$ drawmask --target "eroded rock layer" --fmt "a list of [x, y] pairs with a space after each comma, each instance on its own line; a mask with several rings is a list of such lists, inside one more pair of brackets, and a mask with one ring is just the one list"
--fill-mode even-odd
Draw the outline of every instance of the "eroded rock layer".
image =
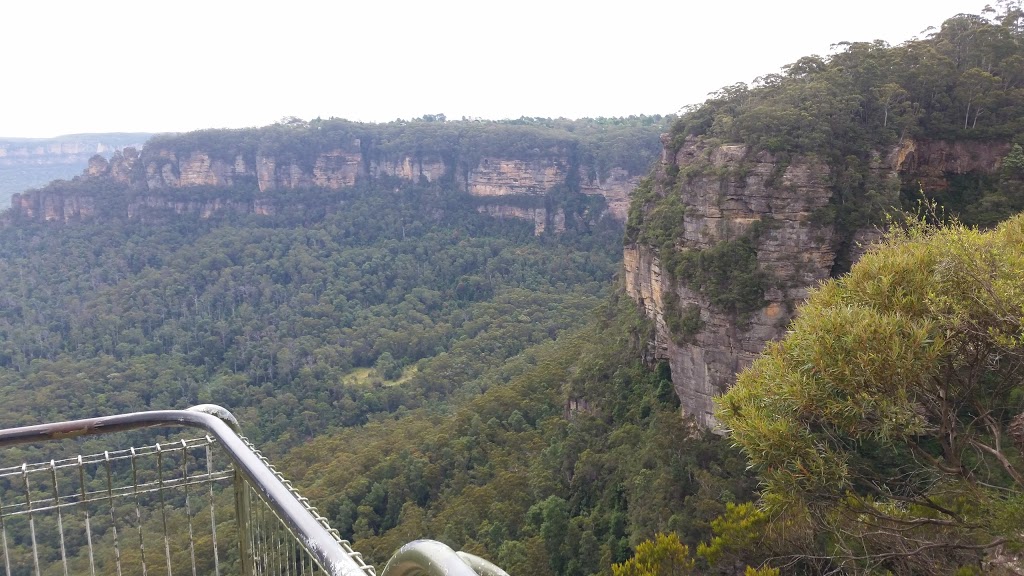
[[[201, 187], [251, 187], [261, 194], [311, 187], [335, 190], [356, 185], [360, 181], [392, 177], [424, 184], [444, 183], [455, 190], [479, 199], [478, 211], [500, 217], [518, 218], [533, 222], [538, 235], [548, 230], [558, 233], [565, 229], [565, 211], [547, 208], [540, 199], [558, 189], [604, 198], [608, 217], [625, 220], [630, 193], [641, 178], [620, 167], [612, 167], [604, 179], [584, 174], [585, 170], [571, 160], [569, 153], [555, 149], [547, 154], [534, 155], [529, 159], [483, 156], [473, 162], [429, 153], [388, 155], [366, 150], [358, 138], [312, 155], [215, 152], [149, 144], [142, 152], [130, 147], [114, 154], [109, 160], [95, 155], [80, 178], [108, 181], [135, 191], [134, 199], [126, 205], [127, 217], [140, 217], [148, 210], [164, 209], [179, 213], [196, 213], [205, 218], [221, 210], [241, 211], [259, 214], [270, 212], [269, 204], [255, 200], [244, 202], [228, 198], [207, 201], [183, 200], [176, 194], [169, 198], [161, 192]], [[64, 187], [49, 187], [16, 195], [12, 200], [13, 211], [22, 217], [59, 221], [94, 216], [93, 199]], [[523, 207], [523, 198], [533, 198], [533, 207]]]
[[[784, 163], [766, 152], [753, 153], [744, 145], [708, 145], [692, 139], [675, 150], [668, 144], [654, 176], [654, 193], [660, 197], [677, 194], [685, 213], [679, 223], [674, 250], [680, 252], [710, 249], [720, 242], [740, 238], [759, 222], [756, 243], [757, 266], [767, 276], [762, 308], [743, 314], [730, 313], [712, 304], [708, 295], [690, 287], [687, 278], [676, 277], [662, 265], [664, 247], [634, 241], [624, 248], [625, 289], [655, 323], [654, 356], [669, 362], [674, 386], [685, 411], [705, 426], [715, 428], [712, 399], [733, 384], [736, 374], [751, 363], [767, 342], [781, 337], [797, 306], [812, 288], [838, 270], [837, 258], [856, 260], [878, 233], [874, 227], [846, 232], [844, 238], [823, 215], [834, 200], [828, 165], [810, 157], [795, 157]], [[899, 178], [914, 175], [926, 185], [937, 186], [950, 174], [994, 170], [1005, 149], [982, 144], [929, 142], [905, 142], [895, 149], [878, 155], [870, 167], [871, 174], [888, 196], [881, 199], [889, 206], [898, 205]], [[696, 306], [701, 324], [695, 334], [673, 334], [665, 315]]]

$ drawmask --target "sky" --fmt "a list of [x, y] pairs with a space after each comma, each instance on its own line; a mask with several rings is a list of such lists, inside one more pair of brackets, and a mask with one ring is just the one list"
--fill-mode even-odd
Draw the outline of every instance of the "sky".
[[677, 113], [684, 105], [699, 103], [719, 88], [773, 72], [807, 54], [829, 55], [832, 43], [881, 39], [897, 45], [958, 13], [980, 13], [986, 2], [969, 0], [721, 0], [517, 1], [391, 0], [279, 0], [275, 2], [220, 0], [162, 2], [109, 0], [9, 0], [0, 12], [0, 137], [43, 137], [86, 132], [160, 132], [262, 126], [292, 115], [304, 119], [335, 117], [377, 122], [442, 113], [451, 118], [579, 117]]

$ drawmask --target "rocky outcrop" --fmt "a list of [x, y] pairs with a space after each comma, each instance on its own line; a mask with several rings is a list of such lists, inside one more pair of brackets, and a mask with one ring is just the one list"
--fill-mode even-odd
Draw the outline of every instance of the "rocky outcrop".
[[363, 172], [361, 154], [335, 150], [318, 155], [308, 169], [293, 161], [283, 162], [274, 157], [258, 156], [251, 158], [238, 154], [229, 159], [213, 158], [205, 152], [197, 151], [179, 159], [174, 152], [159, 150], [144, 159], [145, 187], [149, 189], [172, 188], [184, 188], [198, 186], [224, 186], [229, 187], [244, 183], [255, 182], [261, 192], [280, 189], [292, 189], [304, 187], [316, 187], [336, 189], [354, 185]]
[[561, 233], [565, 231], [565, 214], [563, 209], [554, 210], [551, 214], [546, 208], [527, 208], [505, 205], [488, 205], [478, 206], [477, 211], [498, 218], [514, 218], [534, 222], [534, 234], [539, 236], [549, 229], [556, 233]]
[[129, 218], [144, 218], [151, 214], [163, 212], [171, 212], [175, 214], [195, 214], [204, 220], [220, 213], [254, 214], [264, 216], [274, 214], [276, 210], [273, 204], [263, 198], [247, 202], [217, 199], [207, 201], [191, 200], [176, 200], [156, 195], [147, 195], [133, 200], [127, 206], [127, 214]]
[[84, 170], [90, 170], [89, 162], [92, 157], [98, 155], [104, 158], [109, 158], [124, 147], [139, 146], [148, 138], [148, 134], [80, 134], [47, 139], [0, 139], [0, 202], [4, 202], [16, 193], [21, 193], [32, 188], [43, 186], [54, 179], [70, 178]]
[[65, 223], [94, 216], [96, 211], [94, 198], [90, 196], [70, 195], [56, 192], [48, 193], [26, 194], [13, 194], [12, 199], [12, 208], [22, 217], [50, 222], [58, 222]]
[[[565, 198], [577, 193], [604, 198], [606, 211], [572, 215], [572, 222], [592, 221], [605, 216], [625, 221], [629, 196], [641, 178], [620, 167], [608, 167], [598, 179], [593, 167], [582, 168], [572, 145], [551, 145], [508, 157], [492, 152], [479, 155], [445, 139], [440, 149], [426, 140], [414, 141], [415, 153], [404, 152], [391, 141], [377, 142], [372, 135], [358, 138], [352, 133], [334, 140], [301, 136], [291, 128], [275, 127], [264, 132], [242, 133], [212, 131], [154, 138], [141, 153], [132, 147], [116, 152], [108, 159], [98, 156], [91, 158], [80, 178], [97, 182], [103, 179], [131, 191], [132, 200], [117, 209], [127, 209], [127, 217], [141, 217], [148, 209], [204, 215], [221, 210], [260, 212], [254, 204], [237, 205], [228, 194], [223, 201], [211, 201], [209, 190], [203, 191], [202, 200], [192, 200], [177, 191], [193, 188], [244, 188], [246, 197], [306, 188], [341, 189], [369, 180], [396, 178], [428, 185], [436, 184], [477, 198], [480, 212], [503, 218], [520, 218], [533, 223], [536, 234], [565, 231]], [[31, 190], [12, 206], [24, 216], [41, 214], [29, 197], [46, 195]], [[86, 217], [90, 211], [70, 211]]]
[[428, 183], [440, 182], [446, 175], [447, 169], [443, 160], [438, 156], [416, 157], [403, 156], [395, 158], [374, 158], [369, 161], [369, 175], [373, 178], [384, 176], [392, 176], [416, 182], [424, 181]]
[[1010, 148], [1010, 142], [952, 141], [941, 140], [931, 141], [917, 141], [907, 138], [890, 154], [890, 160], [900, 173], [918, 180], [921, 187], [928, 190], [944, 190], [948, 184], [947, 176], [953, 174], [966, 174], [972, 172], [988, 173], [994, 170]]
[[531, 161], [490, 157], [484, 157], [476, 168], [470, 170], [466, 178], [466, 189], [470, 195], [487, 197], [521, 195], [542, 195], [559, 184], [565, 183], [569, 171], [564, 159], [556, 157], [539, 159]]
[[[687, 278], [674, 278], [663, 268], [661, 248], [633, 242], [624, 248], [625, 289], [655, 323], [654, 357], [669, 361], [673, 383], [684, 410], [704, 426], [715, 428], [712, 399], [733, 384], [736, 374], [750, 364], [768, 341], [781, 337], [796, 308], [812, 287], [836, 273], [838, 257], [855, 261], [880, 234], [874, 227], [855, 231], [840, 239], [831, 224], [820, 224], [816, 214], [831, 204], [833, 193], [828, 166], [813, 158], [797, 157], [784, 164], [766, 152], [753, 154], [743, 145], [709, 145], [694, 139], [675, 150], [667, 142], [660, 166], [655, 170], [656, 195], [677, 194], [685, 210], [679, 226], [675, 250], [704, 250], [724, 241], [739, 238], [760, 221], [756, 244], [758, 267], [771, 279], [764, 291], [764, 306], [740, 318], [711, 305], [708, 296], [688, 287]], [[868, 174], [893, 196], [881, 199], [897, 206], [898, 179], [917, 178], [928, 190], [943, 187], [949, 174], [992, 171], [1009, 148], [1005, 145], [975, 142], [905, 142], [887, 153], [876, 154]], [[695, 305], [699, 311], [702, 328], [682, 338], [670, 330], [665, 314]]]
[[[772, 287], [765, 292], [765, 307], [739, 322], [735, 316], [712, 306], [707, 296], [686, 287], [685, 279], [675, 279], [663, 272], [658, 250], [641, 244], [628, 245], [624, 252], [626, 292], [641, 304], [656, 324], [655, 356], [670, 362], [674, 385], [686, 413], [705, 426], [714, 426], [712, 398], [732, 383], [735, 373], [751, 362], [767, 341], [778, 336], [791, 317], [794, 303], [804, 299], [809, 287], [829, 276], [835, 257], [832, 231], [813, 224], [813, 213], [829, 205], [828, 168], [813, 159], [799, 158], [782, 167], [770, 154], [764, 152], [751, 156], [744, 145], [707, 146], [693, 140], [662, 160], [660, 179], [675, 168], [686, 174], [677, 189], [685, 210], [678, 241], [678, 250], [701, 250], [744, 235], [756, 221], [764, 223], [756, 248], [760, 267], [773, 277]], [[665, 319], [667, 296], [677, 301], [681, 307], [698, 305], [703, 328], [683, 343], [671, 334]], [[664, 189], [660, 193], [678, 193]]]
[[631, 176], [628, 171], [617, 167], [611, 169], [608, 177], [603, 180], [596, 178], [584, 180], [581, 185], [581, 190], [584, 194], [602, 196], [605, 200], [610, 215], [621, 223], [626, 220], [629, 208], [630, 195], [641, 180], [641, 176]]

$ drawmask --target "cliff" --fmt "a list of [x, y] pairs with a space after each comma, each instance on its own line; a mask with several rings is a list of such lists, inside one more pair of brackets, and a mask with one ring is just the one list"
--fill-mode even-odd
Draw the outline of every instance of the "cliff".
[[[746, 145], [713, 144], [692, 137], [676, 149], [668, 140], [647, 201], [637, 197], [637, 219], [654, 214], [660, 202], [679, 201], [682, 219], [674, 222], [673, 239], [661, 245], [635, 233], [624, 249], [625, 289], [655, 323], [654, 356], [669, 362], [674, 386], [685, 411], [706, 427], [715, 427], [712, 398], [730, 387], [739, 371], [750, 364], [768, 341], [779, 338], [809, 289], [843, 269], [843, 260], [856, 260], [877, 233], [873, 225], [847, 229], [824, 217], [837, 201], [834, 175], [826, 164], [812, 156], [795, 156], [782, 160], [765, 151], [754, 152]], [[1004, 143], [909, 141], [874, 156], [867, 173], [885, 206], [899, 206], [899, 188], [942, 189], [950, 177], [960, 174], [993, 172], [1008, 148]], [[733, 303], [721, 295], [733, 285], [756, 283], [755, 298]], [[736, 256], [747, 245], [756, 255], [756, 270], [741, 274], [742, 260]], [[696, 278], [717, 266], [721, 285], [702, 283]]]
[[98, 154], [108, 158], [116, 151], [129, 146], [140, 146], [149, 138], [150, 134], [133, 134], [111, 133], [107, 134], [82, 134], [43, 139], [0, 138], [0, 201], [5, 201], [14, 194], [33, 187], [41, 186], [55, 179], [71, 178], [86, 168], [90, 158]]
[[[575, 216], [592, 219], [606, 216], [624, 222], [630, 193], [640, 179], [639, 162], [598, 166], [591, 149], [570, 138], [551, 139], [539, 131], [523, 135], [519, 129], [511, 133], [518, 139], [508, 146], [500, 139], [508, 135], [468, 136], [458, 132], [479, 126], [455, 126], [445, 138], [421, 138], [408, 145], [398, 137], [374, 125], [347, 124], [326, 136], [320, 126], [306, 125], [268, 128], [255, 131], [213, 131], [155, 138], [140, 151], [131, 148], [107, 158], [93, 156], [79, 180], [108, 183], [108, 187], [131, 191], [122, 211], [127, 217], [139, 217], [151, 210], [167, 209], [176, 213], [193, 212], [205, 217], [222, 210], [268, 213], [268, 202], [252, 198], [242, 203], [229, 195], [209, 201], [181, 200], [181, 193], [200, 188], [246, 189], [258, 198], [308, 188], [335, 190], [395, 178], [464, 194], [482, 213], [533, 221], [536, 233], [565, 230], [567, 213], [552, 197], [599, 197], [603, 203], [601, 212]], [[97, 215], [89, 200], [68, 187], [48, 188], [16, 195], [11, 206], [19, 217], [64, 221]], [[644, 171], [655, 155], [647, 154]]]

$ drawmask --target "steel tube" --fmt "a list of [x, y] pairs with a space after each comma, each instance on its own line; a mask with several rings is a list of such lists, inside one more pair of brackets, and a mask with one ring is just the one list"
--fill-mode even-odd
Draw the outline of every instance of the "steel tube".
[[477, 576], [476, 572], [452, 549], [443, 543], [431, 540], [416, 540], [405, 545], [398, 549], [390, 559], [382, 572], [380, 576]]
[[237, 433], [237, 422], [226, 409], [210, 405], [203, 405], [187, 410], [166, 410], [142, 412], [20, 427], [0, 431], [0, 447], [36, 442], [56, 440], [147, 428], [168, 427], [187, 427], [201, 429], [215, 438], [234, 463], [237, 470], [277, 514], [309, 553], [332, 576], [366, 576], [367, 574], [277, 476]]

